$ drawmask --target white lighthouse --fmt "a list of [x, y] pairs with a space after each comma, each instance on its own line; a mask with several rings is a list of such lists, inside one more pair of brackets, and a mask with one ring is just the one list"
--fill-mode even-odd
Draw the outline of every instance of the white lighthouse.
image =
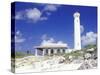
[[74, 16], [74, 49], [77, 50], [81, 50], [81, 38], [80, 25], [80, 13], [79, 12], [75, 12], [73, 16]]

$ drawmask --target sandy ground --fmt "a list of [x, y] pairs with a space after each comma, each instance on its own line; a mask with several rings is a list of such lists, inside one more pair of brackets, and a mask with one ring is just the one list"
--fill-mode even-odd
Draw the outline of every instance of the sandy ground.
[[61, 70], [59, 71], [64, 70], [75, 70], [80, 69], [93, 68], [90, 66], [93, 66], [89, 63], [93, 62], [96, 63], [96, 60], [95, 62], [91, 60], [86, 60], [88, 61], [84, 60], [86, 61], [80, 60], [73, 60], [75, 61], [68, 63], [64, 63], [66, 62], [58, 63], [61, 62], [63, 60], [65, 60], [65, 58], [61, 56], [57, 56], [49, 58], [45, 57], [39, 57], [37, 58], [33, 56], [29, 56], [24, 58], [18, 59], [16, 59], [16, 65], [15, 72], [18, 73], [25, 73], [34, 72], [38, 72], [53, 71], [57, 71]]

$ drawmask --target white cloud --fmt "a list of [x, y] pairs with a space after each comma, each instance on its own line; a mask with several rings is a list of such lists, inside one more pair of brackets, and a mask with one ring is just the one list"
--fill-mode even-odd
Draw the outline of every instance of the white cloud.
[[20, 38], [17, 36], [15, 36], [15, 43], [20, 43], [25, 41], [25, 39], [24, 38]]
[[[41, 46], [52, 46], [53, 47], [58, 46], [56, 47], [60, 46], [64, 47], [68, 47], [68, 44], [63, 42], [64, 41], [59, 41], [57, 42], [53, 39], [55, 38], [48, 38], [47, 40], [47, 35], [43, 35], [43, 39], [40, 45]], [[45, 38], [46, 38], [46, 39], [45, 40]]]
[[43, 40], [49, 39], [48, 38], [47, 34], [43, 34], [41, 38]]
[[85, 36], [84, 34], [81, 39], [82, 41], [82, 45], [85, 46], [91, 44], [95, 44], [97, 39], [97, 33], [95, 33], [91, 31], [92, 32], [87, 32]]
[[42, 21], [43, 20], [47, 20], [49, 18], [45, 17], [41, 17], [40, 20]]
[[56, 5], [55, 5], [49, 4], [51, 5], [46, 5], [44, 9], [44, 11], [56, 11], [58, 6]]
[[23, 19], [23, 17], [22, 12], [17, 12], [15, 16], [15, 19], [19, 20]]
[[35, 23], [35, 22], [40, 21], [47, 20], [48, 19], [47, 16], [41, 16], [43, 15], [43, 11], [42, 13], [38, 8], [31, 8], [33, 9], [28, 9], [21, 11], [17, 12], [15, 16], [16, 21], [17, 20], [26, 19], [31, 21]]
[[20, 30], [16, 31], [16, 35], [21, 36], [22, 35], [20, 31], [18, 31]]
[[83, 25], [80, 25], [81, 35], [84, 31], [84, 29]]
[[47, 11], [46, 13], [48, 16], [51, 15], [51, 14], [52, 13]]
[[26, 12], [26, 17], [29, 19], [33, 20], [35, 22], [39, 20], [40, 20], [42, 13], [39, 9], [35, 8], [31, 9], [27, 9]]
[[21, 43], [25, 41], [25, 38], [23, 38], [21, 32], [20, 31], [16, 31], [15, 38], [15, 43]]
[[[30, 19], [32, 23], [33, 21], [35, 23], [39, 21], [43, 21], [48, 19], [48, 16], [50, 16], [52, 12], [52, 11], [56, 11], [58, 7], [58, 5], [54, 5], [50, 4], [52, 5], [45, 5], [43, 9], [41, 9], [41, 10], [35, 7], [35, 8], [26, 9], [21, 11], [16, 12], [15, 19], [17, 20], [26, 19], [30, 21]], [[45, 16], [43, 15], [46, 14]]]

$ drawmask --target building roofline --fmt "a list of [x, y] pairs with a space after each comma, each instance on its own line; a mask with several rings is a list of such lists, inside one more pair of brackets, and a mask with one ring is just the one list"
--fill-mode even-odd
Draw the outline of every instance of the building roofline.
[[67, 48], [69, 47], [61, 46], [34, 46], [34, 48]]

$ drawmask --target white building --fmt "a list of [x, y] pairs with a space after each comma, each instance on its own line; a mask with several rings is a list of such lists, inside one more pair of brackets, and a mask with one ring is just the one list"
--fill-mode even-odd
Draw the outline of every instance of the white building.
[[62, 54], [66, 52], [67, 47], [57, 46], [53, 47], [55, 46], [51, 47], [53, 46], [36, 46], [35, 49], [35, 56], [38, 56], [40, 51], [42, 54], [42, 56], [46, 55], [50, 55], [48, 56], [58, 54]]

